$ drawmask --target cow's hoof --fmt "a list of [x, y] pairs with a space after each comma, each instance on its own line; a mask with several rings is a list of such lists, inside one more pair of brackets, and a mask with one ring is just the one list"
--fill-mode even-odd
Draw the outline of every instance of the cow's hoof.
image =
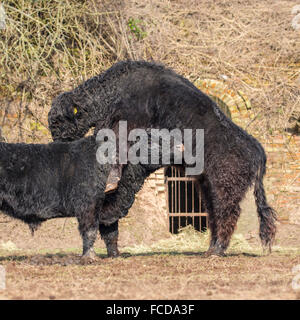
[[226, 256], [224, 252], [222, 251], [211, 249], [210, 249], [207, 251], [202, 255], [201, 256], [202, 258], [217, 257], [224, 257]]
[[263, 250], [262, 254], [263, 256], [267, 256], [271, 254], [272, 253], [271, 246], [272, 245], [263, 245], [262, 248], [262, 252]]
[[92, 251], [88, 253], [81, 256], [80, 261], [81, 264], [84, 265], [90, 264], [96, 261], [96, 255], [94, 251]]
[[93, 264], [91, 263], [95, 262], [96, 259], [94, 258], [83, 256], [80, 258], [80, 264], [84, 265]]
[[113, 250], [107, 253], [109, 259], [110, 258], [116, 258], [120, 256], [120, 253], [118, 249], [114, 250]]

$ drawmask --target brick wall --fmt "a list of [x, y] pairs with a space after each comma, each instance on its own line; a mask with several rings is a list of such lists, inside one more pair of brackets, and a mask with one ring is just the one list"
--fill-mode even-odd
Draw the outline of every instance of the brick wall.
[[267, 194], [271, 204], [275, 207], [281, 220], [290, 220], [290, 222], [298, 222], [300, 218], [300, 140], [300, 136], [297, 136], [286, 133], [276, 133], [265, 138], [255, 137], [260, 141], [264, 147], [267, 155], [267, 171], [264, 183], [265, 183]]

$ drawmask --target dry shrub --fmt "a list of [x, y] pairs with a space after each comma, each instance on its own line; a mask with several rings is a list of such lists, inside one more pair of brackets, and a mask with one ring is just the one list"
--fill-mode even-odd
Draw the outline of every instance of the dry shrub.
[[292, 17], [291, 10], [297, 2], [291, 1], [261, 1], [257, 0], [245, 1], [234, 0], [230, 1], [185, 1], [181, 0], [167, 1], [161, 1], [152, 2], [126, 1], [125, 14], [143, 20], [146, 26], [147, 36], [141, 41], [132, 43], [132, 51], [136, 59], [142, 58], [162, 61], [193, 81], [199, 78], [223, 79], [223, 74], [227, 76], [227, 84], [234, 90], [242, 90], [249, 98], [257, 116], [248, 130], [259, 129], [261, 134], [268, 134], [278, 130], [284, 130], [292, 126], [300, 117], [300, 30], [296, 31], [291, 26]]
[[[165, 0], [144, 2], [131, 0], [127, 1], [93, 0], [88, 1], [30, 0], [8, 0], [4, 4], [7, 15], [7, 28], [0, 31], [0, 94], [1, 114], [0, 125], [10, 125], [4, 132], [9, 141], [22, 140], [38, 141], [49, 140], [46, 117], [53, 97], [61, 92], [76, 86], [82, 81], [104, 70], [119, 60], [130, 58], [161, 61], [193, 81], [199, 78], [223, 79], [227, 75], [227, 85], [234, 90], [242, 90], [249, 98], [257, 116], [248, 129], [257, 128], [262, 135], [290, 128], [299, 118], [300, 106], [300, 32], [291, 27], [292, 18], [291, 9], [297, 3], [292, 1], [268, 1], [251, 0], [215, 1], [205, 0], [201, 1]], [[11, 131], [12, 126], [17, 128], [17, 135]], [[28, 116], [31, 120], [26, 123]]]
[[[11, 0], [4, 3], [7, 19], [7, 25], [5, 30], [1, 30], [0, 37], [0, 58], [1, 70], [0, 75], [1, 81], [0, 85], [1, 121], [0, 125], [7, 127], [3, 130], [9, 141], [42, 141], [45, 135], [48, 141], [50, 137], [47, 127], [47, 114], [53, 97], [62, 92], [75, 86], [80, 82], [102, 71], [118, 60], [126, 56], [125, 46], [119, 46], [116, 40], [120, 33], [117, 29], [120, 12], [113, 7], [118, 4], [111, 5], [110, 1], [101, 1], [101, 6], [94, 1], [82, 1], [72, 0], [68, 1], [48, 0]], [[18, 129], [12, 132], [11, 128]]]

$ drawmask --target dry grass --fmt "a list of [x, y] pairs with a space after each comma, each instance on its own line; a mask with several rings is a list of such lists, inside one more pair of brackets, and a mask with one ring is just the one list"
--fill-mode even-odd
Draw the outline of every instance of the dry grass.
[[300, 293], [292, 288], [292, 281], [296, 275], [293, 271], [293, 267], [300, 264], [299, 252], [288, 248], [278, 247], [272, 255], [265, 256], [257, 252], [255, 248], [251, 249], [247, 241], [239, 236], [234, 237], [227, 258], [213, 257], [205, 259], [201, 257], [208, 235], [201, 236], [189, 228], [171, 239], [157, 242], [150, 246], [123, 248], [121, 257], [116, 259], [105, 259], [104, 250], [97, 250], [98, 258], [96, 262], [87, 266], [80, 265], [79, 260], [78, 250], [74, 249], [58, 252], [54, 250], [47, 252], [34, 250], [30, 252], [2, 249], [0, 263], [6, 268], [6, 291], [0, 291], [0, 299], [131, 299], [299, 299]]
[[[125, 247], [123, 250], [132, 254], [136, 254], [156, 252], [160, 253], [189, 252], [193, 253], [201, 252], [205, 252], [209, 245], [209, 231], [201, 233], [197, 231], [190, 225], [182, 229], [178, 235], [172, 235], [168, 238], [164, 238], [151, 244], [146, 245], [142, 243], [131, 247]], [[249, 244], [245, 239], [242, 234], [235, 234], [232, 239], [230, 247], [228, 252], [242, 252], [246, 253], [259, 254], [261, 250], [252, 248]]]
[[[87, 266], [51, 264], [37, 265], [33, 264], [32, 260], [25, 258], [1, 260], [6, 269], [7, 281], [7, 289], [0, 292], [0, 298], [5, 299], [141, 299], [278, 299], [298, 299], [300, 294], [292, 289], [292, 281], [295, 276], [292, 272], [292, 268], [300, 262], [299, 257], [251, 257], [239, 255], [223, 258], [217, 258], [203, 259], [199, 256], [193, 255], [177, 254], [179, 255], [136, 255], [128, 258], [108, 259], [102, 259], [99, 263]], [[53, 256], [58, 260], [62, 261], [65, 257], [59, 256]]]

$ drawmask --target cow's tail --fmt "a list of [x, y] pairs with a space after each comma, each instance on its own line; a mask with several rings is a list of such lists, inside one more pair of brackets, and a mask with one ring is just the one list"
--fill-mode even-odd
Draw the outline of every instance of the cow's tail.
[[254, 194], [257, 207], [257, 209], [260, 225], [259, 235], [263, 246], [264, 250], [271, 252], [271, 247], [274, 241], [276, 230], [276, 225], [275, 223], [277, 219], [276, 216], [276, 211], [268, 205], [263, 184], [263, 178], [265, 174], [266, 168], [266, 158], [265, 153], [261, 160], [257, 173], [255, 180], [254, 190]]

